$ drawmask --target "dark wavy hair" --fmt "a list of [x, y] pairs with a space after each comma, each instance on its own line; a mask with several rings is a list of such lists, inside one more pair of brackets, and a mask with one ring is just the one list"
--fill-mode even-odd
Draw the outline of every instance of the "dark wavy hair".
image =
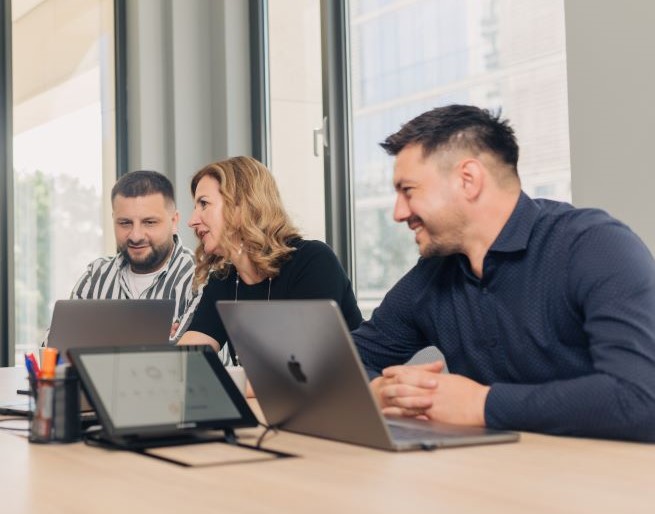
[[416, 117], [403, 125], [399, 131], [387, 137], [380, 145], [389, 155], [396, 155], [409, 144], [420, 144], [426, 157], [439, 150], [454, 148], [464, 148], [472, 151], [476, 154], [483, 152], [490, 152], [507, 165], [518, 175], [517, 168], [519, 150], [514, 131], [507, 120], [501, 119], [501, 110], [494, 114], [489, 110], [467, 105], [451, 105], [432, 109]]

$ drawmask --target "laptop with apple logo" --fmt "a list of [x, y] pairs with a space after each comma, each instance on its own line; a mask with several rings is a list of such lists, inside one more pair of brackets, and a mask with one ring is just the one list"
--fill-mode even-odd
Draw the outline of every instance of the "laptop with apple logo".
[[231, 341], [245, 370], [269, 425], [293, 432], [387, 450], [408, 450], [518, 441], [518, 433], [478, 427], [465, 427], [405, 418], [390, 418], [382, 415], [369, 389], [368, 380], [338, 305], [333, 300], [281, 300], [277, 301], [220, 301], [215, 304]]

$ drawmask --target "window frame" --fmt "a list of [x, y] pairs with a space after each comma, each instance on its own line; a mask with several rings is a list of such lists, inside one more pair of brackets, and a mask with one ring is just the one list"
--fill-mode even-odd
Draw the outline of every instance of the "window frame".
[[13, 277], [13, 253], [9, 250], [13, 248], [13, 230], [12, 225], [9, 221], [9, 215], [13, 210], [12, 204], [13, 176], [12, 141], [13, 128], [12, 117], [13, 108], [11, 72], [12, 32], [11, 0], [3, 0], [0, 4], [0, 21], [1, 33], [5, 36], [0, 38], [0, 161], [3, 165], [4, 170], [0, 173], [0, 366], [6, 366], [13, 365], [13, 347], [9, 342], [13, 333], [13, 287], [10, 286], [9, 277]]
[[[14, 341], [15, 329], [14, 269], [13, 198], [13, 119], [12, 56], [12, 0], [0, 0], [0, 26], [2, 30], [0, 40], [0, 162], [4, 164], [4, 171], [0, 173], [0, 367], [16, 366]], [[114, 0], [115, 103], [116, 178], [128, 171], [127, 74], [127, 39], [126, 0]]]

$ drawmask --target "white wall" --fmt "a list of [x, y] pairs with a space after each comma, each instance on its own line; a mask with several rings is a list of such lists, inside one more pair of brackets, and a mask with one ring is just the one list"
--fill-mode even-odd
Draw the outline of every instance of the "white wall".
[[236, 155], [251, 153], [250, 77], [248, 17], [248, 2], [228, 0], [139, 0], [127, 2], [128, 94], [129, 169], [152, 169], [166, 174], [174, 183], [181, 220], [181, 236], [186, 246], [193, 248], [197, 243], [186, 224], [193, 207], [189, 186], [192, 175], [205, 164]]
[[650, 153], [655, 146], [655, 3], [642, 0], [565, 0], [572, 190], [573, 203], [577, 206], [593, 206], [603, 208], [630, 226], [655, 253], [655, 168]]

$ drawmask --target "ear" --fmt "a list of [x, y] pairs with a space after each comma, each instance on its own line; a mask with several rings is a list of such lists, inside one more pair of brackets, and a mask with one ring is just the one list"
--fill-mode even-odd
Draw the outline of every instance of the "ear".
[[178, 232], [179, 215], [179, 211], [176, 210], [172, 218], [173, 232], [173, 234], [177, 234]]
[[457, 172], [464, 195], [467, 200], [474, 201], [480, 196], [483, 188], [486, 176], [484, 166], [479, 160], [470, 158], [461, 161], [457, 166]]

